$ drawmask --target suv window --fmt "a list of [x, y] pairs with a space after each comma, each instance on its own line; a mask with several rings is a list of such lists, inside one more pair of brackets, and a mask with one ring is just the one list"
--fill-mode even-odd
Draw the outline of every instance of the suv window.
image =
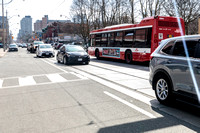
[[[181, 40], [180, 42], [176, 42], [175, 47], [174, 45], [173, 53], [171, 54], [178, 56], [184, 56], [185, 57], [186, 56], [183, 43]], [[189, 57], [194, 57], [195, 55], [195, 50], [197, 45], [197, 41], [186, 41], [187, 51], [188, 51]]]
[[197, 47], [198, 42], [196, 41], [189, 41], [188, 43], [187, 41], [187, 46], [189, 57], [195, 57], [195, 51]]
[[174, 41], [170, 41], [172, 42], [168, 42], [168, 44], [162, 49], [162, 53], [163, 52], [167, 54], [171, 54], [172, 49], [174, 45]]
[[173, 50], [172, 54], [176, 56], [186, 56], [185, 53], [184, 48], [182, 40], [181, 42], [176, 42]]

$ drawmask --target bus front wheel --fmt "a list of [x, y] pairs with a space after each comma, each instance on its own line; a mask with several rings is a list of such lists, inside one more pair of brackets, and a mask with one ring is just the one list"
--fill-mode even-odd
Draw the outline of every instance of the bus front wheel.
[[132, 62], [132, 52], [131, 51], [127, 51], [125, 54], [125, 60], [127, 64], [128, 62], [128, 64]]

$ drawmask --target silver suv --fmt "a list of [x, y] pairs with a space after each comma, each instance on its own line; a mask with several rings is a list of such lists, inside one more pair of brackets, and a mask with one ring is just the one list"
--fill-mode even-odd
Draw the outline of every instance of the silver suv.
[[157, 49], [152, 53], [150, 63], [150, 76], [149, 80], [159, 102], [163, 104], [167, 104], [171, 103], [175, 99], [183, 99], [190, 103], [198, 103], [198, 99], [200, 83], [200, 35], [192, 35], [188, 36], [176, 37], [164, 40], [163, 40]]

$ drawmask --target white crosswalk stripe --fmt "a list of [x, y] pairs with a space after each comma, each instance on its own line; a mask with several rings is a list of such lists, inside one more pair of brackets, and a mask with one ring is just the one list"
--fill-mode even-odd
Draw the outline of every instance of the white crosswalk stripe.
[[34, 81], [33, 76], [29, 76], [25, 77], [19, 77], [19, 85], [22, 86], [28, 85], [32, 85], [36, 84], [35, 79]]
[[[49, 84], [63, 82], [74, 82], [82, 80], [86, 80], [89, 79], [79, 74], [72, 72], [68, 73], [68, 72], [66, 73], [57, 73], [47, 74], [35, 75], [20, 77], [12, 77], [0, 79], [0, 89], [14, 87], [28, 86], [35, 85]], [[66, 78], [62, 76], [60, 76], [64, 74], [69, 74], [73, 75], [77, 77], [77, 79], [66, 79]], [[11, 82], [11, 84], [3, 85], [5, 79], [6, 81], [7, 79], [7, 84], [9, 80], [11, 81], [16, 80], [17, 78], [18, 83], [14, 82]], [[38, 79], [39, 77], [43, 79], [49, 79], [47, 80], [43, 80], [43, 82], [38, 82]], [[69, 76], [70, 78], [70, 75]], [[12, 84], [13, 83], [15, 84]]]
[[46, 75], [51, 82], [63, 82], [67, 81], [67, 80], [58, 74], [48, 74]]
[[81, 79], [89, 79], [86, 77], [81, 75], [74, 72], [70, 72], [70, 74], [72, 74], [80, 78]]

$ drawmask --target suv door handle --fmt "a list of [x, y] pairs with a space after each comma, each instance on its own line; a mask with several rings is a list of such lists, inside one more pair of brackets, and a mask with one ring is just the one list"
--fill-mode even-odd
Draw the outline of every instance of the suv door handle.
[[169, 60], [168, 59], [167, 64], [171, 64], [172, 62], [173, 61]]

